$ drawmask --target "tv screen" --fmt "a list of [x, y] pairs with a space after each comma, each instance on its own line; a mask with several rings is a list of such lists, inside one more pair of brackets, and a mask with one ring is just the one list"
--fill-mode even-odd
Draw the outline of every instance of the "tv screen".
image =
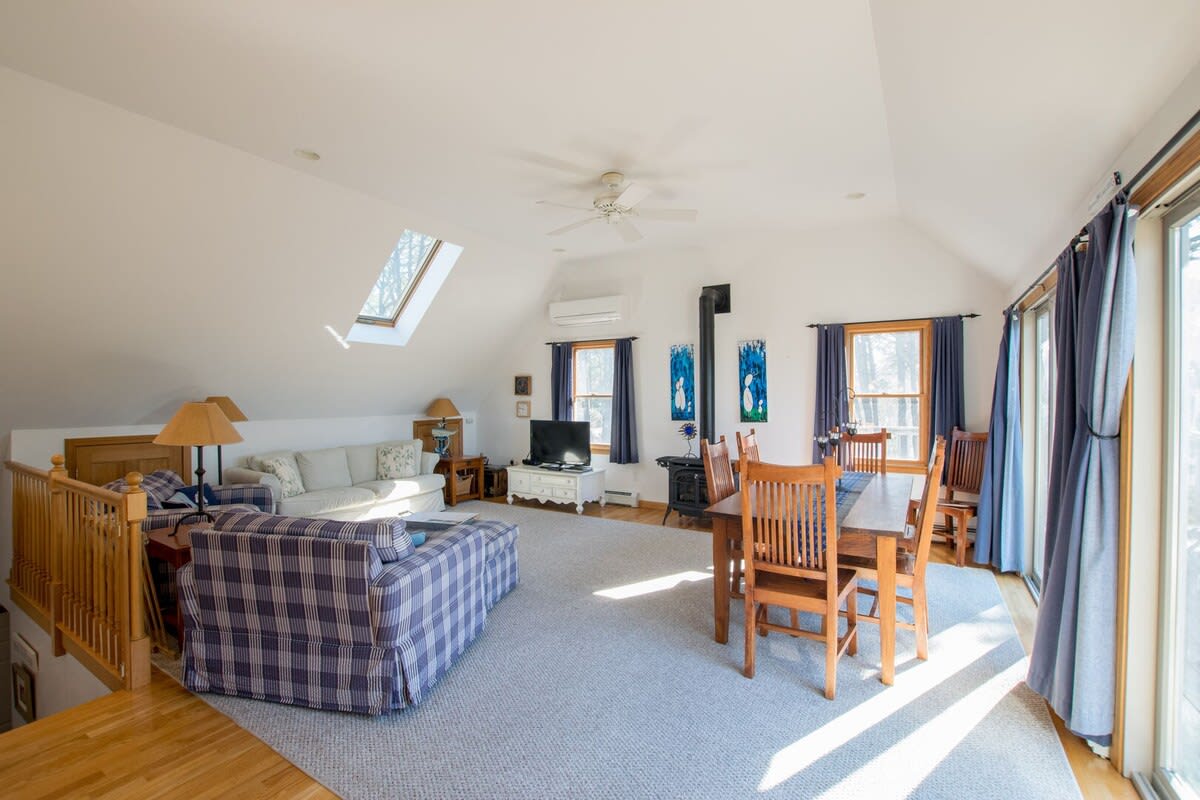
[[542, 463], [590, 466], [590, 426], [588, 422], [537, 420], [530, 420], [530, 459], [536, 463]]

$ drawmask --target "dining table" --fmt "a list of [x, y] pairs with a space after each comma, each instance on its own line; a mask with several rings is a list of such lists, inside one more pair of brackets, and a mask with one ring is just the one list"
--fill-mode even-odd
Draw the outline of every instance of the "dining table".
[[[911, 500], [916, 500], [924, 483], [924, 475], [844, 472], [839, 479], [837, 493], [838, 555], [874, 556], [877, 566], [880, 625], [881, 680], [886, 686], [894, 683], [896, 615], [896, 571], [898, 546], [910, 536], [907, 522]], [[743, 540], [741, 489], [740, 490], [705, 509], [712, 521], [713, 589], [715, 640], [723, 644], [728, 642], [730, 590], [730, 566], [735, 545]]]

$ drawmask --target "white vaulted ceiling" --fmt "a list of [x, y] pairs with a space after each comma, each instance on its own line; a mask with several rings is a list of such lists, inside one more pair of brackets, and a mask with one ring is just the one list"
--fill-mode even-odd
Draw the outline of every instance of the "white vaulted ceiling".
[[[18, 80], [0, 80], [0, 165], [9, 188], [0, 208], [0, 253], [12, 274], [0, 302], [0, 356], [20, 364], [23, 337], [33, 333], [99, 372], [111, 361], [123, 382], [153, 373], [143, 407], [130, 418], [125, 397], [92, 396], [85, 415], [65, 400], [64, 363], [22, 367], [15, 380], [32, 386], [16, 425], [161, 420], [182, 396], [236, 380], [256, 391], [278, 416], [417, 410], [434, 391], [469, 391], [473, 375], [503, 343], [502, 332], [454, 362], [441, 357], [467, 317], [505, 332], [541, 311], [554, 247], [581, 259], [652, 247], [691, 248], [761, 232], [843, 227], [899, 217], [972, 266], [1008, 283], [1046, 263], [1081, 222], [1077, 208], [1195, 61], [1200, 4], [1192, 0], [965, 3], [952, 0], [789, 0], [735, 3], [701, 0], [403, 2], [399, 0], [0, 0], [0, 65], [103, 102], [93, 106], [44, 93]], [[366, 348], [331, 354], [325, 323], [344, 329], [405, 226], [463, 243], [467, 253], [405, 353]], [[599, 224], [553, 240], [544, 234], [579, 217], [534, 203], [539, 199], [585, 204], [608, 168], [654, 189], [643, 205], [700, 209], [696, 225], [642, 222], [646, 240], [630, 246]], [[99, 107], [106, 103], [153, 120], [138, 126]], [[244, 151], [230, 158], [176, 129]], [[379, 380], [348, 395], [340, 387], [366, 372]], [[97, 192], [109, 200], [101, 219], [87, 205]], [[217, 355], [209, 361], [186, 353], [198, 341]], [[317, 150], [319, 162], [297, 160], [295, 148]], [[53, 265], [53, 271], [20, 272], [28, 264]], [[426, 380], [416, 388], [406, 376], [416, 369]], [[70, 176], [87, 182], [76, 196]], [[38, 329], [56, 311], [56, 327]]]
[[[294, 0], [126, 0], [119, 2], [8, 0], [0, 6], [0, 63], [275, 161], [542, 252], [560, 244], [578, 257], [623, 247], [602, 225], [551, 241], [542, 234], [575, 218], [572, 212], [533, 206], [538, 198], [578, 203], [594, 190], [599, 172], [616, 167], [656, 191], [645, 204], [699, 208], [697, 226], [643, 223], [655, 243], [689, 241], [749, 228], [814, 227], [899, 213], [998, 277], [1026, 267], [1050, 234], [1060, 238], [1063, 209], [1074, 209], [1127, 141], [1196, 59], [1192, 43], [1200, 27], [1200, 6], [1192, 0], [994, 3], [795, 0], [753, 3], [617, 0], [595, 5], [542, 0], [451, 3]], [[291, 156], [296, 147], [318, 150], [323, 161], [307, 165]], [[844, 201], [850, 192], [866, 192], [863, 202]]]

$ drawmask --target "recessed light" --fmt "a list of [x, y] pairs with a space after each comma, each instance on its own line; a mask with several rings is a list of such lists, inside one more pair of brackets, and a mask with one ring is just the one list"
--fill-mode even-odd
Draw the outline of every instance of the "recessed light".
[[297, 157], [305, 160], [316, 161], [320, 160], [321, 156], [315, 151], [307, 149], [298, 148], [293, 150], [293, 154]]
[[561, 254], [562, 253], [567, 253], [566, 249], [562, 248], [553, 248], [552, 252]]
[[847, 193], [844, 197], [849, 200], [859, 200], [864, 199], [867, 195], [862, 192], [850, 192], [852, 193]]

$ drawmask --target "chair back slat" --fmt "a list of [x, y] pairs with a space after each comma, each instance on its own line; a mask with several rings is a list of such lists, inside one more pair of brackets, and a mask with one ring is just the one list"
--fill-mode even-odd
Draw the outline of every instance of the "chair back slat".
[[743, 545], [746, 556], [746, 580], [752, 586], [754, 569], [811, 578], [835, 579], [837, 552], [836, 547], [837, 529], [835, 488], [837, 468], [833, 458], [827, 458], [821, 466], [782, 466], [752, 460], [747, 462], [742, 479]]
[[723, 434], [717, 443], [710, 443], [705, 439], [701, 440], [700, 448], [705, 471], [708, 499], [709, 503], [716, 503], [732, 495], [736, 490], [730, 458], [728, 445]]
[[933, 536], [933, 527], [945, 461], [946, 443], [944, 437], [938, 436], [928, 462], [925, 485], [922, 491], [916, 525], [916, 562], [914, 566], [914, 578], [918, 581], [923, 581]]
[[842, 467], [848, 471], [867, 472], [887, 474], [887, 449], [888, 433], [886, 428], [874, 433], [858, 433], [853, 436], [843, 434], [839, 446], [839, 459]]
[[945, 485], [948, 490], [973, 494], [979, 494], [982, 481], [985, 449], [988, 437], [987, 432], [975, 433], [964, 431], [954, 428], [952, 432], [949, 453], [949, 463]]
[[736, 432], [739, 460], [738, 464], [739, 470], [743, 469], [747, 461], [761, 461], [760, 453], [755, 431], [752, 427], [745, 436], [740, 432]]

